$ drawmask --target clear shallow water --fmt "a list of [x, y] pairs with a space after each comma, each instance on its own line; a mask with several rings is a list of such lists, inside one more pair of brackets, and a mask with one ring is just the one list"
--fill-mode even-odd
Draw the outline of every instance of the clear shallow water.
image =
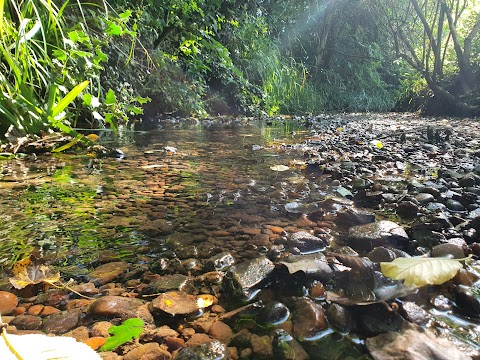
[[[123, 159], [97, 159], [88, 155], [43, 155], [34, 160], [2, 160], [0, 219], [0, 264], [5, 267], [34, 250], [42, 251], [43, 255], [63, 267], [63, 271], [72, 276], [82, 274], [100, 257], [110, 256], [134, 262], [150, 263], [167, 252], [166, 256], [208, 258], [221, 248], [233, 250], [244, 257], [247, 243], [256, 231], [245, 232], [243, 228], [256, 228], [262, 231], [271, 224], [294, 225], [283, 208], [286, 203], [294, 201], [308, 201], [319, 198], [320, 194], [314, 183], [305, 178], [299, 165], [304, 160], [301, 151], [291, 149], [288, 144], [292, 138], [302, 136], [302, 131], [293, 132], [286, 125], [270, 128], [254, 124], [250, 125], [205, 126], [197, 125], [180, 128], [166, 128], [141, 132], [125, 132], [116, 139], [107, 141], [106, 146], [118, 146], [127, 156]], [[289, 171], [275, 171], [270, 168], [277, 165], [289, 166]], [[189, 245], [195, 243], [193, 254]]]

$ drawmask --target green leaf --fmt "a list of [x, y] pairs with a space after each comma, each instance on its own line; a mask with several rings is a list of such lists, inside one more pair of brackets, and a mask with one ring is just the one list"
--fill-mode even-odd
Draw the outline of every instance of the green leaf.
[[143, 330], [144, 322], [139, 318], [131, 318], [126, 320], [119, 326], [113, 326], [109, 328], [109, 333], [114, 336], [107, 338], [106, 342], [100, 349], [100, 351], [111, 351], [119, 346], [139, 337]]
[[112, 89], [109, 89], [106, 95], [105, 102], [106, 106], [113, 105], [117, 102], [117, 99], [115, 93]]
[[151, 101], [151, 98], [147, 97], [142, 97], [138, 95], [136, 96], [132, 99], [140, 104], [144, 104], [147, 103]]
[[122, 27], [118, 25], [113, 22], [109, 21], [108, 24], [107, 34], [110, 35], [122, 35], [123, 33]]
[[430, 258], [418, 257], [414, 257], [410, 258], [398, 258], [391, 262], [380, 262], [382, 274], [396, 280], [404, 280], [405, 285], [410, 286], [415, 286], [420, 287], [428, 284], [433, 285], [439, 285], [444, 283], [453, 278], [462, 267], [461, 261], [466, 260], [464, 259]]
[[49, 115], [54, 118], [68, 106], [87, 86], [88, 86], [89, 82], [88, 80], [77, 85], [52, 109], [52, 113]]

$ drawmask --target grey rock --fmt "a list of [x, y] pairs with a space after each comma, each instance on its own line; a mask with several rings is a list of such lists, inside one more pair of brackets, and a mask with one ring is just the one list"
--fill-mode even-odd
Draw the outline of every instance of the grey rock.
[[455, 302], [462, 312], [467, 315], [476, 318], [480, 318], [480, 298], [474, 295], [471, 291], [471, 287], [463, 285], [459, 285], [455, 287]]
[[447, 199], [446, 204], [445, 204], [448, 209], [455, 212], [461, 212], [466, 211], [465, 207], [458, 201], [453, 199]]
[[215, 270], [224, 270], [229, 267], [235, 264], [235, 259], [231, 253], [229, 252], [222, 252], [212, 257], [207, 260], [207, 265], [211, 268]]
[[342, 209], [337, 212], [337, 225], [341, 227], [348, 227], [365, 224], [371, 223], [375, 221], [375, 214], [369, 211], [355, 208], [351, 207], [347, 207]]
[[452, 343], [445, 339], [437, 338], [430, 330], [424, 330], [417, 326], [412, 326], [401, 333], [395, 332], [389, 332], [366, 340], [367, 347], [372, 357], [376, 360], [398, 359], [411, 360], [467, 360], [472, 358], [464, 354], [457, 349]]
[[348, 231], [348, 236], [347, 241], [348, 245], [357, 250], [369, 251], [378, 246], [386, 246], [403, 247], [408, 244], [409, 238], [404, 229], [399, 225], [390, 221], [379, 221], [373, 223], [351, 227]]
[[317, 252], [324, 250], [326, 246], [332, 238], [330, 235], [326, 235], [324, 239], [321, 238], [304, 231], [300, 231], [290, 235], [288, 238], [288, 244], [289, 248], [293, 249], [297, 249], [301, 254], [307, 254]]
[[229, 359], [229, 352], [226, 345], [216, 340], [214, 340], [209, 342], [194, 346], [189, 347], [185, 347], [180, 350], [175, 357], [175, 360], [218, 360]]
[[260, 257], [242, 262], [231, 267], [227, 275], [227, 288], [229, 284], [231, 290], [236, 293], [241, 293], [245, 296], [249, 296], [249, 290], [257, 285], [267, 278], [274, 269], [274, 263], [264, 256], [260, 256]]
[[440, 244], [433, 247], [431, 253], [432, 257], [439, 257], [458, 258], [456, 259], [464, 258], [465, 256], [463, 249], [463, 247], [458, 244], [450, 243], [442, 243], [444, 244]]
[[267, 304], [265, 306], [260, 312], [257, 317], [257, 321], [261, 324], [270, 325], [277, 325], [282, 323], [286, 321], [290, 316], [290, 311], [287, 306], [282, 303], [274, 301]]
[[194, 289], [193, 282], [191, 278], [185, 275], [180, 274], [164, 275], [159, 279], [152, 282], [142, 292], [146, 294], [154, 293], [158, 293], [170, 291], [175, 290], [179, 290], [187, 292]]
[[53, 315], [46, 318], [43, 323], [43, 330], [48, 333], [61, 334], [65, 333], [71, 330], [77, 326], [79, 321], [80, 311], [76, 310], [77, 311], [68, 311]]
[[279, 263], [285, 266], [288, 270], [290, 274], [293, 274], [300, 271], [304, 272], [307, 275], [315, 278], [319, 280], [326, 281], [330, 280], [333, 276], [333, 271], [328, 264], [327, 260], [325, 255], [321, 253], [313, 253], [315, 254], [301, 255], [291, 255], [282, 259]]

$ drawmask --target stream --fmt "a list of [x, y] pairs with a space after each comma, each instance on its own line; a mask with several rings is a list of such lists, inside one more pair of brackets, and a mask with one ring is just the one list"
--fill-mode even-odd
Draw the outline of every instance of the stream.
[[[130, 312], [150, 323], [150, 337], [140, 338], [141, 347], [153, 341], [177, 359], [388, 359], [383, 350], [394, 342], [380, 336], [405, 329], [403, 342], [416, 343], [408, 335], [453, 359], [480, 359], [480, 160], [480, 140], [477, 122], [458, 119], [424, 119], [412, 114], [371, 115], [355, 114], [299, 118], [279, 117], [260, 122], [255, 119], [151, 120], [118, 134], [100, 130], [97, 148], [74, 153], [32, 154], [0, 162], [0, 292], [14, 293], [19, 303], [6, 314], [17, 331], [33, 330], [17, 319], [33, 304], [48, 305], [41, 289], [14, 291], [9, 281], [12, 265], [32, 253], [59, 271], [64, 282], [71, 278], [78, 292], [100, 300], [107, 297], [131, 297], [149, 304], [149, 316]], [[472, 257], [455, 278], [442, 285], [411, 289], [382, 275], [378, 264], [402, 257], [423, 255], [454, 258]], [[116, 324], [125, 318], [124, 313], [111, 313], [88, 302], [71, 328], [53, 328], [42, 315], [35, 329], [60, 335], [84, 326], [91, 333], [100, 319]], [[196, 307], [191, 311], [167, 311], [152, 299], [163, 294], [174, 296], [180, 307], [187, 307], [189, 296], [210, 295], [216, 307]], [[68, 303], [79, 297], [65, 290], [51, 289], [45, 292], [63, 292], [62, 299], [51, 304], [63, 314], [73, 312]], [[208, 336], [226, 349], [205, 349], [206, 339], [183, 346], [196, 337], [192, 334]], [[164, 325], [177, 332], [169, 341], [152, 334]], [[138, 344], [112, 352], [111, 360], [137, 350]]]

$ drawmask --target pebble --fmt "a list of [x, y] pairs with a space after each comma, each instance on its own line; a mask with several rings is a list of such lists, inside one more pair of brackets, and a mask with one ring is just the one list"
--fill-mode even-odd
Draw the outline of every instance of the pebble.
[[43, 330], [48, 333], [62, 334], [76, 327], [78, 323], [80, 314], [80, 310], [73, 310], [71, 311], [66, 311], [58, 314], [52, 315], [46, 318], [43, 323]]
[[104, 296], [94, 301], [90, 306], [88, 310], [90, 315], [102, 317], [100, 316], [109, 317], [120, 317], [125, 319], [137, 316], [137, 313], [140, 306], [143, 305], [143, 301], [138, 299], [118, 296]]
[[22, 330], [36, 330], [40, 328], [42, 324], [42, 321], [40, 317], [31, 315], [22, 314], [14, 318], [10, 323], [10, 325], [14, 325], [17, 329]]
[[94, 337], [106, 337], [110, 336], [108, 329], [113, 325], [111, 322], [105, 321], [100, 321], [95, 323], [92, 327], [91, 332], [91, 336]]
[[322, 306], [310, 300], [304, 299], [300, 299], [296, 304], [293, 320], [293, 331], [295, 337], [301, 340], [307, 339], [313, 337], [328, 327]]
[[158, 343], [153, 342], [151, 343], [144, 344], [133, 349], [123, 356], [123, 360], [169, 360], [172, 358], [170, 353], [161, 347]]
[[112, 281], [125, 272], [128, 268], [128, 264], [124, 262], [110, 262], [112, 263], [107, 263], [99, 266], [92, 271], [89, 275], [89, 279], [97, 286], [104, 285]]
[[228, 345], [233, 336], [233, 332], [230, 326], [221, 321], [217, 321], [213, 323], [208, 332], [209, 335], [218, 340]]
[[18, 303], [18, 299], [17, 296], [9, 292], [4, 291], [0, 291], [0, 315], [6, 315], [11, 314], [13, 310], [17, 307]]

